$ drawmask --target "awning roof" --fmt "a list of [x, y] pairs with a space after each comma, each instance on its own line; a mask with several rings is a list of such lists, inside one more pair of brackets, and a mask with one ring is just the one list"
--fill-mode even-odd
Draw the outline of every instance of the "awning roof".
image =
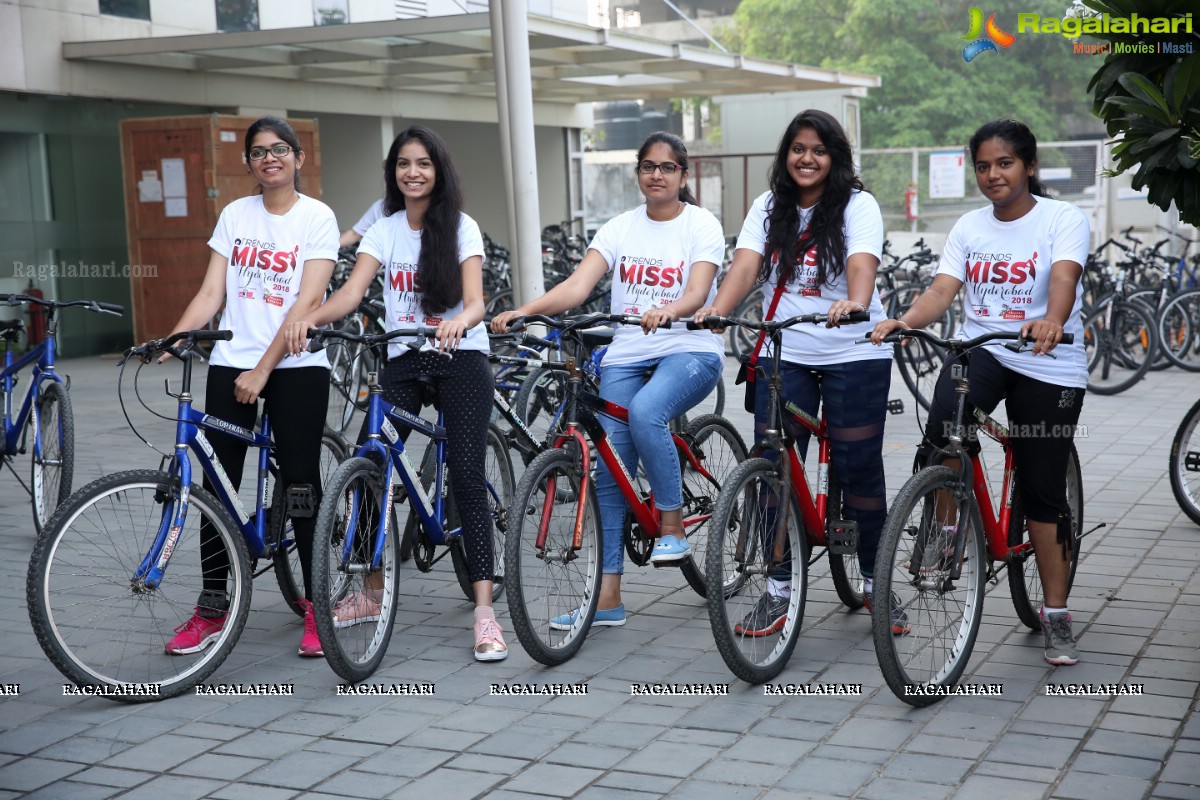
[[[496, 97], [489, 14], [470, 14], [330, 26], [63, 43], [64, 59], [101, 61], [190, 71], [380, 89], [398, 89], [473, 97]], [[655, 40], [545, 17], [529, 16], [528, 24], [534, 102], [575, 103], [625, 99], [655, 99], [823, 89], [862, 89], [880, 86], [878, 77], [765, 60]]]

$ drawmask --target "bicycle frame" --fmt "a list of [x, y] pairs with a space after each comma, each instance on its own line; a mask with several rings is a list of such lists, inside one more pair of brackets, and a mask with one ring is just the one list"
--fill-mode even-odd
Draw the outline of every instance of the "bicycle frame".
[[[10, 340], [6, 341], [4, 368], [0, 375], [4, 390], [5, 402], [2, 412], [3, 455], [14, 455], [18, 453], [21, 443], [21, 435], [33, 411], [41, 397], [41, 386], [44, 381], [51, 381], [65, 385], [65, 381], [55, 370], [56, 357], [55, 320], [51, 320], [47, 330], [47, 338], [18, 359], [14, 359]], [[14, 401], [13, 390], [16, 384], [16, 376], [33, 364], [29, 384], [15, 416], [13, 412]], [[34, 457], [40, 457], [42, 450], [41, 433], [34, 427]]]

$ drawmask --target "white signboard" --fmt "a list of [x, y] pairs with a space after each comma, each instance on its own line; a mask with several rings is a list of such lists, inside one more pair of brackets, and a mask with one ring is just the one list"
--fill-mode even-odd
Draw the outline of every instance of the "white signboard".
[[965, 197], [964, 156], [961, 151], [943, 151], [929, 153], [929, 197], [933, 199], [946, 198], [961, 198]]

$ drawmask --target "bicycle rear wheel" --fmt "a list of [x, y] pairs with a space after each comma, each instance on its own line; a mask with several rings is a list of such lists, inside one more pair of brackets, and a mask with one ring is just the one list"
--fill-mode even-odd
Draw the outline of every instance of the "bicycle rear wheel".
[[[852, 610], [856, 610], [864, 606], [863, 578], [857, 553], [837, 554], [827, 549], [831, 577], [839, 598], [846, 607]], [[831, 469], [828, 480], [826, 522], [826, 541], [829, 541], [833, 525], [844, 518], [844, 513], [840, 483]]]
[[1173, 493], [1180, 507], [1193, 522], [1200, 525], [1200, 400], [1185, 415], [1174, 437], [1170, 452], [1169, 471]]
[[1163, 307], [1158, 317], [1158, 335], [1163, 354], [1170, 363], [1190, 372], [1200, 372], [1200, 288], [1183, 292], [1170, 299]]
[[[952, 496], [958, 483], [956, 473], [943, 466], [923, 468], [905, 483], [891, 507], [880, 541], [873, 591], [878, 600], [872, 611], [873, 642], [885, 681], [899, 699], [918, 708], [936, 702], [941, 696], [912, 691], [909, 687], [954, 685], [966, 669], [981, 622], [986, 565], [981, 518], [972, 494], [969, 500], [967, 518], [957, 520], [962, 543], [961, 575], [956, 581], [951, 578], [955, 537], [946, 533], [945, 527], [954, 525], [958, 509]], [[895, 635], [889, 599], [893, 594], [906, 617], [909, 630], [905, 635]], [[949, 495], [948, 511], [938, 512], [939, 495]]]
[[[27, 574], [26, 593], [31, 622], [41, 647], [58, 670], [76, 685], [114, 688], [135, 683], [157, 686], [158, 695], [111, 695], [111, 699], [137, 703], [182, 694], [211, 675], [231, 651], [245, 624], [250, 605], [252, 583], [244, 542], [230, 514], [210, 493], [192, 484], [185, 526], [179, 531], [165, 575], [156, 587], [149, 588], [134, 578], [160, 532], [168, 528], [180, 501], [178, 480], [165, 472], [142, 470], [106, 475], [83, 488], [60, 507], [33, 549]], [[214, 641], [196, 653], [169, 656], [163, 648], [191, 618], [206, 577], [200, 549], [200, 519], [206, 518], [230, 562], [224, 590], [229, 604], [225, 623]]]
[[567, 379], [563, 373], [543, 368], [531, 373], [525, 380], [512, 403], [513, 410], [526, 425], [536, 442], [545, 442], [551, 431], [559, 432], [566, 422], [562, 418], [564, 401], [567, 388]]
[[[273, 549], [272, 561], [277, 583], [287, 606], [300, 617], [304, 616], [306, 610], [298, 603], [304, 597], [303, 572], [296, 545], [293, 522], [286, 510], [286, 494], [278, 489], [278, 483], [273, 478], [269, 492], [272, 498], [269, 517], [268, 541]], [[333, 473], [348, 454], [343, 439], [327, 426], [322, 434], [320, 457], [321, 490], [327, 486]], [[319, 502], [314, 514], [319, 513]]]
[[[719, 494], [711, 526], [706, 561], [706, 576], [710, 586], [737, 587], [727, 595], [710, 591], [707, 596], [710, 623], [718, 650], [730, 670], [738, 677], [753, 684], [765, 683], [781, 673], [796, 646], [805, 608], [808, 558], [808, 547], [800, 529], [800, 514], [788, 486], [783, 486], [774, 465], [763, 458], [746, 459], [733, 472]], [[791, 503], [781, 548], [775, 548], [780, 502]], [[787, 585], [790, 594], [783, 599], [769, 593], [768, 580], [772, 575]]]
[[[485, 475], [488, 486], [488, 507], [492, 523], [493, 541], [493, 583], [492, 598], [493, 602], [499, 599], [505, 591], [505, 578], [504, 559], [506, 534], [509, 526], [508, 511], [512, 506], [515, 480], [505, 441], [501, 432], [494, 424], [489, 424], [485, 460]], [[466, 557], [465, 543], [461, 537], [451, 546], [451, 558], [458, 584], [468, 600], [474, 601], [475, 597]], [[455, 519], [451, 522], [448, 503], [447, 510], [447, 528], [460, 527], [456, 505], [454, 515]]]
[[[1039, 612], [1042, 605], [1043, 590], [1036, 559], [1032, 552], [1026, 561], [1010, 561], [1007, 570], [1011, 598], [1019, 619], [1029, 628], [1036, 631], [1041, 629]], [[1082, 476], [1076, 449], [1072, 444], [1067, 466], [1066, 485], [1066, 496], [1071, 515], [1069, 568], [1067, 589], [1069, 594], [1078, 565], [1080, 540], [1083, 522], [1083, 499]], [[1019, 492], [1014, 492], [1008, 536], [1008, 547], [1013, 547], [1029, 540], [1027, 519], [1021, 506]]]
[[[945, 351], [922, 339], [913, 338], [896, 345], [894, 357], [904, 382], [922, 409], [928, 410], [934, 394], [934, 390], [945, 361]], [[937, 328], [944, 327], [946, 323], [937, 323], [929, 327]]]
[[[682, 479], [683, 513], [686, 537], [691, 552], [680, 562], [683, 574], [689, 585], [702, 597], [707, 597], [706, 558], [710, 537], [709, 533], [717, 495], [738, 465], [747, 458], [747, 450], [741, 437], [730, 422], [716, 415], [705, 415], [690, 422], [685, 435], [712, 480], [691, 466], [684, 452], [679, 452]], [[731, 586], [723, 586], [723, 592], [731, 591]]]
[[40, 439], [40, 451], [30, 441], [30, 448], [33, 452], [31, 480], [31, 489], [35, 530], [40, 535], [54, 511], [70, 496], [73, 479], [74, 437], [73, 413], [69, 395], [64, 385], [47, 381], [41, 388], [41, 396], [30, 419], [30, 423]]
[[[386, 653], [398, 604], [398, 536], [394, 524], [389, 524], [382, 544], [378, 539], [380, 514], [391, 505], [382, 487], [380, 467], [369, 458], [352, 458], [342, 463], [331, 478], [320, 507], [315, 532], [312, 596], [316, 626], [326, 659], [337, 674], [349, 682], [363, 681], [375, 672]], [[380, 566], [373, 567], [373, 552], [381, 544]]]
[[[566, 662], [579, 650], [590, 628], [597, 608], [601, 574], [601, 544], [599, 518], [594, 489], [590, 484], [587, 492], [580, 491], [582, 477], [577, 456], [566, 447], [542, 453], [530, 463], [517, 487], [511, 529], [507, 538], [505, 560], [508, 606], [516, 634], [527, 653], [540, 663], [552, 666]], [[581, 546], [576, 550], [573, 546], [577, 515], [580, 522]], [[544, 535], [542, 546], [536, 541]]]
[[1110, 312], [1105, 303], [1084, 322], [1084, 338], [1089, 370], [1088, 390], [1103, 395], [1117, 394], [1135, 385], [1151, 367], [1157, 347], [1157, 327], [1153, 317], [1143, 304], [1114, 301]]

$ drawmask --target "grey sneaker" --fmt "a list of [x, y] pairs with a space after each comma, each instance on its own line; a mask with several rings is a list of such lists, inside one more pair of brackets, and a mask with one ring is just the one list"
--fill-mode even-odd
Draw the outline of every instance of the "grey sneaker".
[[[890, 601], [890, 613], [891, 631], [894, 636], [900, 636], [907, 635], [911, 629], [907, 615], [903, 608], [899, 597], [892, 591]], [[869, 613], [873, 609], [874, 590], [865, 592], [863, 598], [865, 607]]]
[[755, 607], [734, 627], [734, 631], [738, 636], [757, 637], [765, 636], [778, 632], [785, 625], [790, 604], [789, 598], [775, 596], [765, 591], [760, 597]]
[[1080, 656], [1071, 628], [1071, 618], [1069, 613], [1054, 613], [1047, 616], [1043, 612], [1039, 614], [1045, 643], [1044, 659], [1051, 665], [1073, 665], [1078, 663]]

